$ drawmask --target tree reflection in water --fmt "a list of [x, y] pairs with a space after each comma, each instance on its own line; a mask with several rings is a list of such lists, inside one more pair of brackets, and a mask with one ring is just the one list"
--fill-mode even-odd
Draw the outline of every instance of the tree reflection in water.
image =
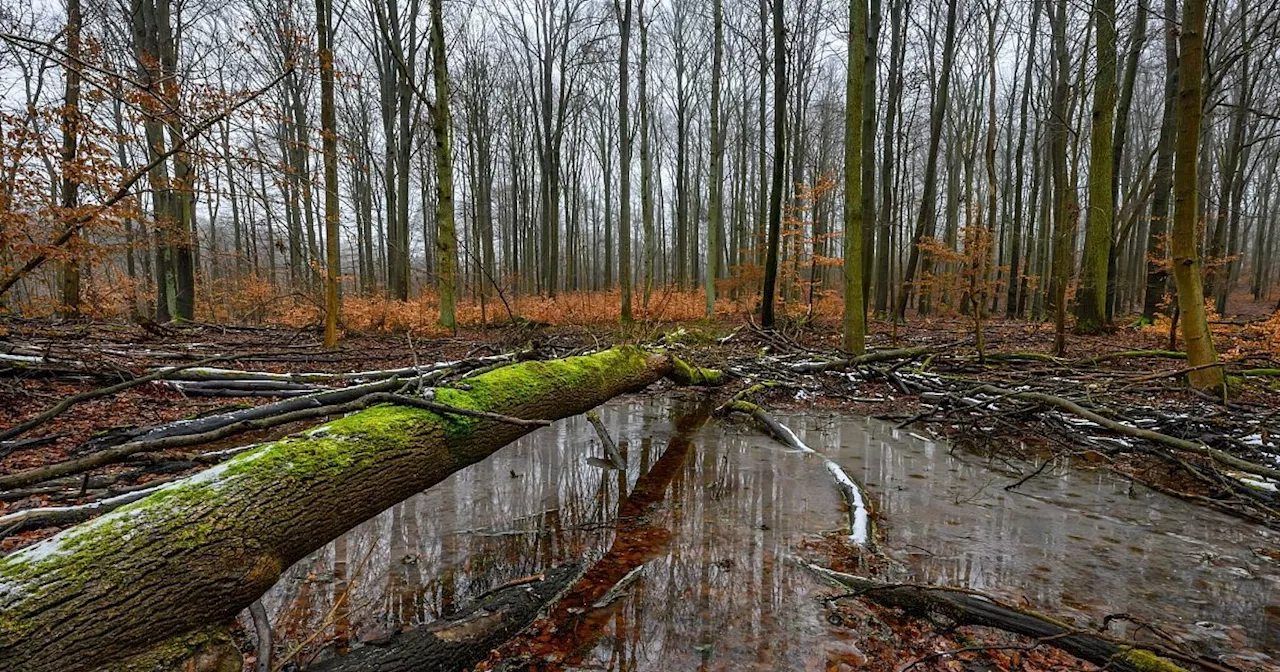
[[[823, 669], [832, 659], [856, 663], [859, 656], [848, 630], [827, 624], [816, 597], [824, 588], [787, 560], [801, 542], [845, 525], [844, 504], [819, 460], [789, 451], [739, 425], [706, 422], [706, 408], [647, 398], [642, 401], [615, 401], [600, 409], [602, 419], [630, 460], [627, 471], [603, 471], [586, 460], [602, 452], [586, 419], [573, 418], [542, 429], [356, 528], [294, 567], [264, 599], [282, 650], [290, 650], [318, 631], [299, 658], [318, 658], [431, 621], [492, 588], [572, 559], [600, 560], [554, 615], [556, 647], [534, 649], [566, 665], [614, 670], [759, 669]], [[1127, 484], [1101, 473], [1052, 469], [1010, 494], [1002, 489], [1011, 479], [966, 456], [867, 419], [798, 414], [778, 417], [868, 487], [884, 518], [889, 550], [916, 580], [991, 590], [1045, 609], [1099, 622], [1106, 614], [1127, 611], [1184, 634], [1263, 648], [1280, 646], [1273, 613], [1277, 568], [1257, 558], [1250, 549], [1276, 545], [1268, 531], [1153, 493], [1129, 493]], [[593, 608], [609, 586], [639, 565], [643, 573], [618, 599]], [[540, 640], [530, 635], [503, 650], [528, 652]], [[1227, 624], [1208, 633], [1197, 621]]]

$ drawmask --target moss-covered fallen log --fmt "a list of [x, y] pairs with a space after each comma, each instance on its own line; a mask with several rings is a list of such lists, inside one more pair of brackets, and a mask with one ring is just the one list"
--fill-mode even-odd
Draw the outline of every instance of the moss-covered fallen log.
[[901, 609], [915, 616], [940, 615], [958, 625], [970, 625], [990, 627], [1025, 636], [1067, 652], [1076, 657], [1115, 672], [1188, 672], [1185, 668], [1148, 650], [1119, 642], [1102, 634], [1079, 630], [1036, 613], [1000, 604], [974, 591], [904, 584], [887, 584], [809, 564], [809, 570], [840, 588], [853, 591], [851, 595], [865, 598], [885, 606]]
[[[226, 623], [273, 585], [284, 569], [346, 530], [490, 454], [534, 428], [490, 418], [458, 415], [388, 404], [372, 408], [246, 452], [214, 468], [164, 488], [150, 496], [0, 560], [0, 670], [76, 672], [95, 669], [153, 649], [209, 625]], [[625, 346], [588, 356], [511, 365], [467, 380], [466, 388], [437, 388], [434, 400], [445, 405], [528, 419], [556, 419], [584, 412], [620, 394], [637, 391], [677, 371], [672, 357]]]

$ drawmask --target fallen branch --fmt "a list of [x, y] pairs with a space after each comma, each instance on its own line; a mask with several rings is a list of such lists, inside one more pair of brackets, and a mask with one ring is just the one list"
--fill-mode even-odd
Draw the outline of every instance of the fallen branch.
[[604, 450], [609, 462], [615, 469], [620, 470], [626, 469], [626, 462], [613, 439], [609, 434], [600, 417], [595, 411], [591, 411], [586, 414], [588, 420], [595, 430], [602, 444]]
[[1080, 358], [1077, 363], [1094, 365], [1119, 359], [1142, 358], [1186, 359], [1186, 353], [1172, 350], [1132, 350], [1128, 351], [1119, 351], [1092, 357]]
[[859, 365], [913, 358], [936, 351], [933, 346], [920, 346], [916, 347], [890, 350], [877, 351], [850, 358], [821, 362], [802, 362], [791, 365], [790, 370], [796, 373], [812, 373], [842, 370]]
[[[324, 391], [305, 396], [295, 397], [276, 402], [148, 427], [131, 429], [121, 432], [114, 432], [87, 442], [78, 452], [83, 453], [93, 453], [125, 442], [154, 440], [169, 437], [207, 432], [243, 421], [271, 417], [299, 410], [342, 404], [359, 398], [369, 393], [393, 391], [403, 386], [404, 380], [390, 379], [377, 382]], [[428, 381], [434, 382], [435, 374]]]
[[158, 484], [144, 489], [118, 495], [97, 501], [81, 505], [27, 509], [0, 516], [0, 539], [28, 530], [77, 524], [144, 498], [160, 489], [165, 484]]
[[1280, 480], [1280, 470], [1255, 464], [1204, 444], [1121, 423], [1087, 409], [1068, 399], [1040, 392], [1008, 390], [990, 385], [979, 385], [973, 392], [991, 394], [1044, 404], [1069, 412], [1119, 434], [1142, 439], [1209, 458], [1243, 472]]
[[[1081, 659], [1115, 672], [1187, 672], [1184, 668], [1148, 650], [1101, 635], [1076, 629], [1036, 613], [1003, 604], [991, 597], [976, 591], [907, 584], [885, 584], [812, 564], [804, 564], [810, 571], [838, 587], [854, 591], [853, 596], [864, 597], [885, 606], [902, 609], [913, 615], [938, 614], [958, 624], [991, 627], [1036, 639]], [[1160, 655], [1181, 655], [1161, 648]]]
[[765, 428], [767, 433], [784, 445], [805, 453], [819, 456], [823, 461], [824, 467], [833, 478], [837, 487], [849, 506], [849, 532], [851, 541], [860, 546], [874, 545], [869, 512], [861, 487], [834, 461], [822, 455], [807, 445], [789, 428], [780, 422], [758, 405], [735, 398], [720, 407], [717, 412], [739, 412], [749, 415]]
[[8, 440], [21, 435], [60, 415], [79, 403], [116, 394], [125, 390], [162, 378], [184, 369], [216, 362], [237, 359], [240, 355], [219, 355], [198, 361], [188, 366], [169, 367], [107, 387], [81, 393], [64, 399], [40, 414], [8, 429], [0, 432], [0, 441]]
[[185, 447], [218, 441], [240, 433], [263, 430], [286, 424], [355, 412], [379, 403], [388, 403], [466, 417], [482, 418], [525, 427], [537, 427], [549, 425], [550, 421], [537, 419], [528, 420], [486, 411], [455, 406], [387, 392], [372, 392], [352, 401], [340, 404], [301, 409], [277, 415], [239, 421], [204, 432], [129, 442], [79, 458], [31, 469], [6, 476], [0, 476], [0, 488], [22, 487], [54, 478], [79, 473], [121, 461], [136, 454]]

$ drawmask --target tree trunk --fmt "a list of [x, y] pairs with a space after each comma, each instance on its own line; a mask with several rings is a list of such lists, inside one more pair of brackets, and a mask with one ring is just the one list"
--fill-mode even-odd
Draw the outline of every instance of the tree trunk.
[[723, 190], [724, 154], [721, 106], [721, 91], [723, 48], [723, 17], [722, 0], [713, 0], [713, 18], [714, 34], [712, 64], [710, 123], [711, 145], [709, 188], [710, 186], [705, 288], [705, 315], [709, 318], [714, 315], [716, 296], [716, 280], [719, 268], [719, 237], [723, 230]]
[[784, 0], [773, 0], [772, 17], [774, 92], [773, 166], [771, 175], [765, 267], [761, 315], [761, 325], [767, 329], [774, 326], [776, 286], [777, 281], [786, 145], [786, 50], [784, 26]]
[[[1121, 193], [1120, 176], [1127, 142], [1128, 126], [1137, 74], [1139, 60], [1145, 45], [1148, 7], [1146, 3], [1138, 3], [1126, 58], [1123, 80], [1120, 87], [1115, 120], [1112, 169], [1112, 198], [1119, 200]], [[1106, 322], [1111, 323], [1116, 310], [1120, 247], [1130, 239], [1118, 240], [1114, 234], [1111, 241], [1108, 277]]]
[[[79, 672], [143, 653], [207, 626], [226, 623], [272, 586], [284, 569], [351, 527], [491, 453], [530, 431], [530, 427], [488, 418], [439, 414], [419, 408], [387, 405], [368, 409], [303, 433], [266, 444], [207, 471], [171, 485], [145, 499], [0, 559], [0, 670]], [[525, 418], [558, 418], [581, 413], [619, 394], [640, 390], [664, 376], [688, 383], [715, 383], [715, 379], [674, 359], [630, 347], [613, 349], [589, 356], [512, 365], [469, 379], [469, 389], [438, 388], [436, 402]]]
[[446, 50], [444, 39], [442, 0], [431, 0], [431, 49], [434, 87], [436, 99], [432, 109], [433, 133], [435, 141], [435, 159], [437, 198], [436, 221], [436, 251], [438, 262], [438, 286], [440, 306], [439, 325], [449, 329], [456, 329], [455, 305], [456, 297], [457, 238], [455, 222], [452, 153], [452, 128], [449, 101], [449, 89]]
[[1115, 0], [1097, 0], [1094, 5], [1094, 19], [1097, 29], [1097, 67], [1096, 86], [1093, 100], [1089, 173], [1089, 206], [1081, 273], [1081, 284], [1077, 297], [1077, 332], [1096, 333], [1105, 326], [1108, 269], [1115, 207], [1115, 195], [1113, 191], [1113, 127], [1116, 93], [1116, 53]]
[[640, 152], [640, 165], [641, 217], [643, 244], [642, 275], [642, 305], [647, 314], [654, 280], [654, 263], [655, 253], [653, 201], [653, 167], [650, 131], [650, 117], [648, 93], [648, 30], [644, 10], [644, 0], [639, 0], [637, 6], [637, 19], [639, 24], [640, 44], [639, 76], [638, 80]]
[[[893, 169], [896, 158], [894, 147], [894, 138], [897, 132], [896, 115], [900, 104], [902, 87], [902, 62], [904, 57], [905, 39], [902, 17], [905, 2], [895, 2], [890, 5], [891, 38], [888, 97], [886, 103], [886, 118], [883, 142], [882, 162], [880, 168], [880, 211], [877, 219], [879, 228], [876, 240], [875, 262], [876, 266], [876, 288], [875, 313], [882, 317], [888, 314], [891, 281], [891, 251], [892, 223], [895, 218], [894, 206]], [[870, 271], [864, 267], [864, 273]]]
[[1176, 0], [1164, 0], [1164, 45], [1166, 66], [1164, 88], [1163, 109], [1158, 144], [1154, 183], [1146, 247], [1147, 268], [1142, 320], [1152, 322], [1165, 293], [1169, 273], [1163, 261], [1169, 248], [1166, 238], [1169, 214], [1177, 124], [1179, 79], [1178, 38], [1176, 22]]
[[621, 296], [621, 321], [630, 323], [633, 318], [631, 302], [632, 273], [631, 258], [631, 169], [632, 149], [629, 125], [629, 59], [631, 16], [631, 0], [614, 0], [614, 6], [617, 17], [621, 39], [619, 55], [618, 129], [620, 152], [620, 212], [618, 234], [620, 244], [618, 273]]
[[948, 3], [943, 57], [938, 88], [931, 112], [930, 129], [921, 205], [895, 310], [895, 320], [903, 320], [910, 297], [910, 289], [920, 262], [920, 245], [925, 239], [933, 237], [936, 223], [937, 157], [942, 134], [942, 125], [946, 116], [949, 85], [954, 58], [956, 27], [956, 3]]
[[878, 53], [878, 41], [881, 25], [881, 0], [871, 0], [863, 24], [865, 28], [862, 104], [862, 177], [862, 222], [863, 226], [862, 247], [862, 279], [863, 323], [870, 303], [871, 282], [875, 265], [877, 225], [876, 198], [876, 170], [875, 147], [877, 128], [876, 109], [876, 96]]
[[1221, 367], [1211, 365], [1219, 361], [1205, 315], [1203, 278], [1197, 242], [1199, 143], [1202, 113], [1205, 13], [1205, 0], [1185, 0], [1180, 38], [1178, 131], [1173, 179], [1174, 212], [1171, 248], [1184, 345], [1188, 357], [1189, 381], [1194, 388], [1203, 390], [1220, 389], [1225, 381]]
[[337, 141], [336, 115], [334, 97], [334, 69], [332, 43], [332, 0], [316, 0], [321, 89], [321, 126], [325, 191], [324, 195], [325, 247], [326, 264], [325, 277], [325, 314], [324, 343], [326, 347], [336, 347], [339, 316], [340, 236], [339, 226], [340, 212], [338, 188]]
[[[66, 8], [66, 54], [72, 63], [66, 70], [64, 107], [62, 111], [62, 128], [60, 198], [64, 213], [70, 216], [78, 204], [78, 194], [79, 182], [74, 176], [78, 150], [78, 135], [80, 120], [81, 77], [78, 64], [81, 50], [81, 9], [80, 0], [68, 0]], [[74, 253], [62, 264], [61, 311], [67, 317], [78, 317], [80, 310], [81, 272], [79, 255]]]
[[1070, 59], [1067, 49], [1066, 35], [1067, 7], [1065, 0], [1060, 0], [1046, 8], [1051, 17], [1055, 74], [1050, 112], [1051, 134], [1049, 157], [1052, 167], [1052, 198], [1053, 222], [1052, 269], [1049, 295], [1055, 312], [1055, 353], [1059, 356], [1065, 355], [1065, 313], [1066, 289], [1070, 276], [1069, 265], [1075, 238], [1076, 214], [1067, 204], [1074, 201], [1068, 194], [1067, 153], [1069, 117], [1067, 101]]
[[863, 114], [874, 117], [874, 108], [865, 111], [864, 79], [866, 66], [867, 32], [867, 0], [849, 0], [850, 24], [847, 45], [848, 56], [846, 92], [844, 182], [844, 224], [843, 237], [844, 293], [843, 348], [856, 356], [865, 352], [866, 318], [863, 277], [865, 272], [863, 252], [864, 240], [864, 206], [868, 205], [863, 201], [863, 142], [867, 140], [863, 132]]
[[[1023, 226], [1023, 189], [1025, 170], [1025, 145], [1028, 126], [1028, 111], [1032, 86], [1032, 74], [1035, 69], [1036, 49], [1040, 11], [1039, 2], [1034, 1], [1031, 8], [1030, 40], [1024, 74], [1023, 89], [1021, 93], [1019, 130], [1014, 159], [1016, 163], [1016, 177], [1014, 191], [1013, 224], [1007, 293], [1006, 318], [1020, 317], [1022, 313], [1022, 275], [1027, 271], [1021, 267]], [[1031, 209], [1034, 214], [1035, 200], [1033, 195]], [[1034, 178], [1031, 192], [1035, 193]], [[1033, 151], [1033, 165], [1038, 165], [1035, 160]]]

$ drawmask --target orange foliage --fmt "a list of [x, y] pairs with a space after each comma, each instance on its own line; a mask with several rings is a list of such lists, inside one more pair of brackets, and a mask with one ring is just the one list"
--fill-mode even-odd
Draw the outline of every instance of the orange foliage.
[[[444, 334], [448, 331], [438, 326], [439, 302], [435, 291], [425, 291], [409, 301], [397, 301], [377, 296], [343, 296], [341, 323], [346, 330], [362, 332], [408, 332], [427, 335]], [[557, 325], [603, 325], [619, 323], [621, 295], [618, 291], [563, 292], [554, 298], [533, 295], [508, 297], [513, 315], [525, 320]], [[636, 306], [636, 322], [694, 321], [704, 318], [705, 296], [701, 290], [683, 291], [670, 289], [655, 289], [647, 312]], [[483, 322], [479, 302], [469, 296], [458, 302], [456, 313], [459, 326], [468, 327], [506, 323], [509, 319], [503, 304], [495, 298], [487, 302]], [[320, 309], [315, 303], [294, 301], [287, 306], [279, 306], [265, 315], [265, 321], [300, 328], [320, 323]], [[717, 313], [721, 315], [741, 314], [755, 305], [753, 296], [751, 301], [722, 298], [717, 301]]]

